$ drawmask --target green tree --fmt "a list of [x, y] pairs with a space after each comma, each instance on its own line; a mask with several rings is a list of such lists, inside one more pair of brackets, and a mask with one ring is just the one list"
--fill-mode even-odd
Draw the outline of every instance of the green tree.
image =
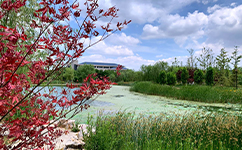
[[95, 73], [95, 69], [93, 65], [89, 65], [85, 64], [80, 66], [79, 66], [75, 72], [74, 73], [74, 78], [75, 82], [83, 82], [83, 78], [84, 79], [90, 74], [91, 74]]
[[214, 69], [212, 67], [208, 67], [205, 75], [205, 80], [207, 85], [213, 85], [214, 83]]
[[188, 50], [187, 51], [189, 52], [190, 56], [187, 61], [187, 65], [190, 69], [190, 67], [193, 69], [195, 65], [196, 56], [195, 58], [194, 55], [194, 50], [192, 49]]
[[66, 67], [68, 68], [65, 68], [64, 73], [62, 76], [63, 76], [64, 81], [73, 81], [74, 77], [74, 69], [70, 67]]
[[220, 51], [220, 54], [216, 57], [217, 63], [217, 65], [220, 71], [219, 74], [219, 84], [222, 85], [226, 85], [230, 84], [228, 82], [228, 78], [226, 76], [226, 67], [228, 70], [229, 62], [232, 60], [228, 57], [227, 53], [223, 47]]
[[136, 71], [134, 75], [135, 76], [135, 80], [133, 81], [142, 81], [143, 77], [143, 73], [140, 71]]
[[174, 73], [170, 72], [168, 73], [167, 74], [167, 84], [170, 85], [175, 85], [176, 83], [176, 75]]
[[179, 61], [178, 60], [175, 56], [174, 61], [173, 63], [172, 61], [172, 66], [177, 67], [179, 67], [179, 65], [177, 65], [181, 62]]
[[181, 75], [181, 80], [183, 84], [186, 84], [187, 82], [188, 77], [189, 79], [189, 74], [186, 67], [183, 67]]
[[203, 71], [199, 69], [197, 69], [194, 73], [194, 79], [195, 83], [200, 84], [202, 84], [203, 83], [204, 75]]
[[236, 87], [237, 90], [238, 75], [239, 72], [238, 67], [238, 62], [239, 64], [241, 57], [242, 59], [242, 55], [239, 55], [238, 52], [238, 46], [235, 46], [234, 52], [233, 52], [231, 57], [233, 66], [233, 70], [232, 72], [231, 79], [232, 85]]
[[159, 75], [159, 83], [162, 84], [166, 84], [167, 80], [167, 76], [166, 72], [162, 70]]
[[200, 65], [203, 69], [204, 70], [206, 70], [208, 67], [213, 65], [214, 63], [213, 53], [212, 49], [207, 48], [206, 50], [205, 46], [202, 50], [202, 52], [198, 58], [197, 59]]

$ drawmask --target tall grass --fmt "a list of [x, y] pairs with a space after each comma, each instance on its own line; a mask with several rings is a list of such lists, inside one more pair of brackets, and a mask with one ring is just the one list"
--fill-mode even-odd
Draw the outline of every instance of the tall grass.
[[158, 95], [169, 97], [174, 97], [172, 98], [179, 99], [188, 100], [201, 102], [216, 103], [242, 103], [242, 89], [235, 90], [235, 89], [228, 87], [220, 87], [214, 86], [216, 87], [208, 86], [193, 85], [181, 86], [172, 86], [156, 84], [151, 82], [137, 82], [132, 86], [130, 90], [133, 91], [143, 93], [145, 94]]
[[[157, 116], [147, 116], [141, 115], [138, 117], [134, 117], [134, 113], [117, 112], [117, 114], [108, 116], [100, 116], [95, 120], [89, 119], [88, 121], [90, 125], [88, 130], [88, 134], [84, 135], [85, 145], [85, 150], [179, 150], [206, 150], [204, 149], [213, 150], [219, 150], [226, 149], [237, 150], [242, 148], [242, 127], [241, 120], [238, 116], [233, 116], [217, 114], [212, 114], [208, 115], [202, 114], [188, 114], [184, 116], [175, 115], [175, 117], [170, 117], [163, 115]], [[96, 130], [93, 134], [92, 129], [94, 126]]]

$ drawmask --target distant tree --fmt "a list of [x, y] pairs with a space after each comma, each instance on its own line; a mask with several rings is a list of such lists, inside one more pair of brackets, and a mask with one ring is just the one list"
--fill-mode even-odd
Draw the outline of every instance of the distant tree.
[[197, 69], [194, 73], [194, 79], [195, 83], [200, 84], [202, 84], [203, 83], [204, 75], [203, 71], [199, 69]]
[[226, 76], [226, 65], [228, 69], [229, 63], [232, 60], [228, 57], [227, 53], [223, 47], [220, 51], [220, 54], [216, 57], [217, 63], [217, 65], [220, 71], [219, 72], [219, 84], [222, 85], [226, 85], [230, 84], [228, 82], [228, 78]]
[[135, 77], [135, 81], [142, 81], [143, 77], [143, 73], [140, 71], [136, 71], [134, 75]]
[[168, 72], [167, 75], [167, 84], [170, 85], [175, 85], [176, 83], [176, 75], [174, 73], [170, 72]]
[[238, 62], [239, 64], [241, 57], [242, 59], [242, 55], [239, 55], [238, 52], [238, 46], [235, 46], [234, 52], [232, 54], [231, 58], [233, 62], [232, 61], [233, 66], [232, 77], [231, 75], [232, 86], [233, 84], [236, 88], [237, 90], [238, 75], [239, 72], [238, 67]]
[[206, 72], [205, 79], [207, 85], [213, 85], [214, 83], [214, 69], [212, 67], [208, 67]]
[[173, 63], [172, 61], [172, 66], [176, 67], [180, 66], [178, 64], [181, 62], [179, 61], [178, 60], [175, 56], [174, 61]]
[[187, 81], [187, 82], [191, 84], [194, 83], [194, 75], [195, 69], [189, 68], [188, 71], [189, 77]]
[[167, 76], [166, 72], [162, 70], [159, 75], [159, 83], [162, 84], [166, 84], [167, 80]]
[[74, 77], [74, 69], [70, 67], [68, 67], [64, 69], [63, 79], [66, 81], [73, 81]]
[[141, 70], [143, 73], [143, 80], [146, 81], [151, 81], [159, 83], [158, 82], [159, 74], [161, 70], [167, 70], [168, 68], [168, 63], [164, 62], [158, 62], [153, 65], [154, 66], [150, 65], [147, 66], [143, 65], [141, 66]]
[[186, 67], [183, 67], [181, 75], [181, 80], [183, 84], [186, 84], [189, 77], [189, 74]]
[[179, 69], [176, 73], [176, 79], [178, 83], [182, 81], [181, 80], [182, 69]]
[[202, 52], [198, 58], [197, 59], [201, 67], [202, 68], [204, 69], [202, 70], [206, 70], [208, 67], [213, 65], [214, 63], [213, 53], [212, 49], [207, 48], [206, 50], [205, 46], [202, 50]]
[[187, 51], [189, 52], [190, 56], [188, 59], [188, 67], [194, 68], [195, 64], [196, 57], [194, 57], [194, 50], [192, 49], [188, 50]]
[[83, 78], [84, 79], [90, 74], [91, 74], [95, 73], [95, 69], [93, 65], [89, 65], [85, 64], [80, 66], [79, 66], [75, 72], [74, 73], [74, 80], [77, 82], [83, 82]]
[[152, 77], [153, 79], [151, 72], [152, 72], [151, 69], [152, 71], [152, 66], [151, 65], [145, 66], [147, 65], [142, 65], [141, 67], [141, 71], [143, 74], [143, 80], [146, 81], [152, 81]]

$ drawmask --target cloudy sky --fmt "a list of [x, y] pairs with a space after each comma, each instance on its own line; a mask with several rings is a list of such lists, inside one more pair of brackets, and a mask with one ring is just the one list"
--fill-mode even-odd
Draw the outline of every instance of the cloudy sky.
[[98, 62], [102, 62], [119, 63], [130, 69], [139, 70], [142, 64], [148, 65], [153, 64], [158, 61], [165, 61], [171, 64], [175, 57], [185, 65], [189, 54], [187, 49], [195, 49], [195, 55], [199, 55], [203, 47], [210, 48], [212, 49], [216, 56], [219, 52], [221, 48], [225, 48], [229, 53], [233, 52], [234, 46], [239, 46], [239, 51], [242, 51], [242, 0], [99, 0], [100, 7], [104, 8], [108, 8], [115, 5], [119, 10], [120, 8], [118, 20], [123, 21], [124, 19], [132, 21], [127, 27], [120, 32], [116, 33], [104, 41], [87, 50], [83, 56], [78, 59], [79, 63], [87, 61]]

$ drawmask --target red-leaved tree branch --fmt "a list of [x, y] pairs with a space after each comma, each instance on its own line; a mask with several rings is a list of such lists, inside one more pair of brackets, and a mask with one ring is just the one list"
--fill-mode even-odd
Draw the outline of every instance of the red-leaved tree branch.
[[[83, 110], [89, 108], [89, 102], [94, 100], [96, 96], [105, 94], [106, 90], [111, 88], [112, 83], [108, 77], [97, 78], [95, 74], [91, 74], [86, 78], [81, 86], [70, 84], [59, 93], [54, 89], [50, 89], [48, 93], [42, 95], [39, 91], [47, 86], [61, 74], [59, 73], [74, 60], [81, 56], [89, 48], [108, 37], [115, 32], [121, 29], [132, 21], [117, 22], [115, 30], [111, 28], [111, 24], [114, 18], [117, 18], [118, 8], [112, 7], [107, 10], [99, 9], [98, 0], [87, 0], [84, 4], [87, 10], [81, 10], [77, 1], [71, 3], [67, 0], [44, 0], [39, 3], [40, 7], [34, 13], [34, 18], [28, 26], [23, 27], [17, 23], [12, 29], [8, 24], [11, 22], [9, 17], [11, 13], [20, 13], [22, 7], [27, 7], [29, 1], [23, 0], [4, 0], [0, 5], [0, 18], [1, 22], [0, 29], [0, 149], [20, 149], [24, 148], [31, 149], [38, 149], [47, 144], [51, 150], [55, 146], [53, 142], [57, 137], [64, 133], [56, 127], [55, 122], [69, 114], [70, 118]], [[101, 17], [109, 18], [110, 22], [98, 28], [95, 25]], [[34, 29], [38, 34], [32, 37], [25, 33], [30, 28]], [[39, 51], [44, 52], [48, 56], [35, 59]], [[92, 37], [99, 37], [99, 40], [92, 42]], [[71, 24], [63, 25], [65, 21], [69, 22], [71, 19]], [[73, 89], [74, 96], [68, 96]], [[83, 42], [89, 40], [88, 44]], [[120, 65], [117, 70], [121, 69]], [[83, 16], [83, 12], [87, 13]]]

